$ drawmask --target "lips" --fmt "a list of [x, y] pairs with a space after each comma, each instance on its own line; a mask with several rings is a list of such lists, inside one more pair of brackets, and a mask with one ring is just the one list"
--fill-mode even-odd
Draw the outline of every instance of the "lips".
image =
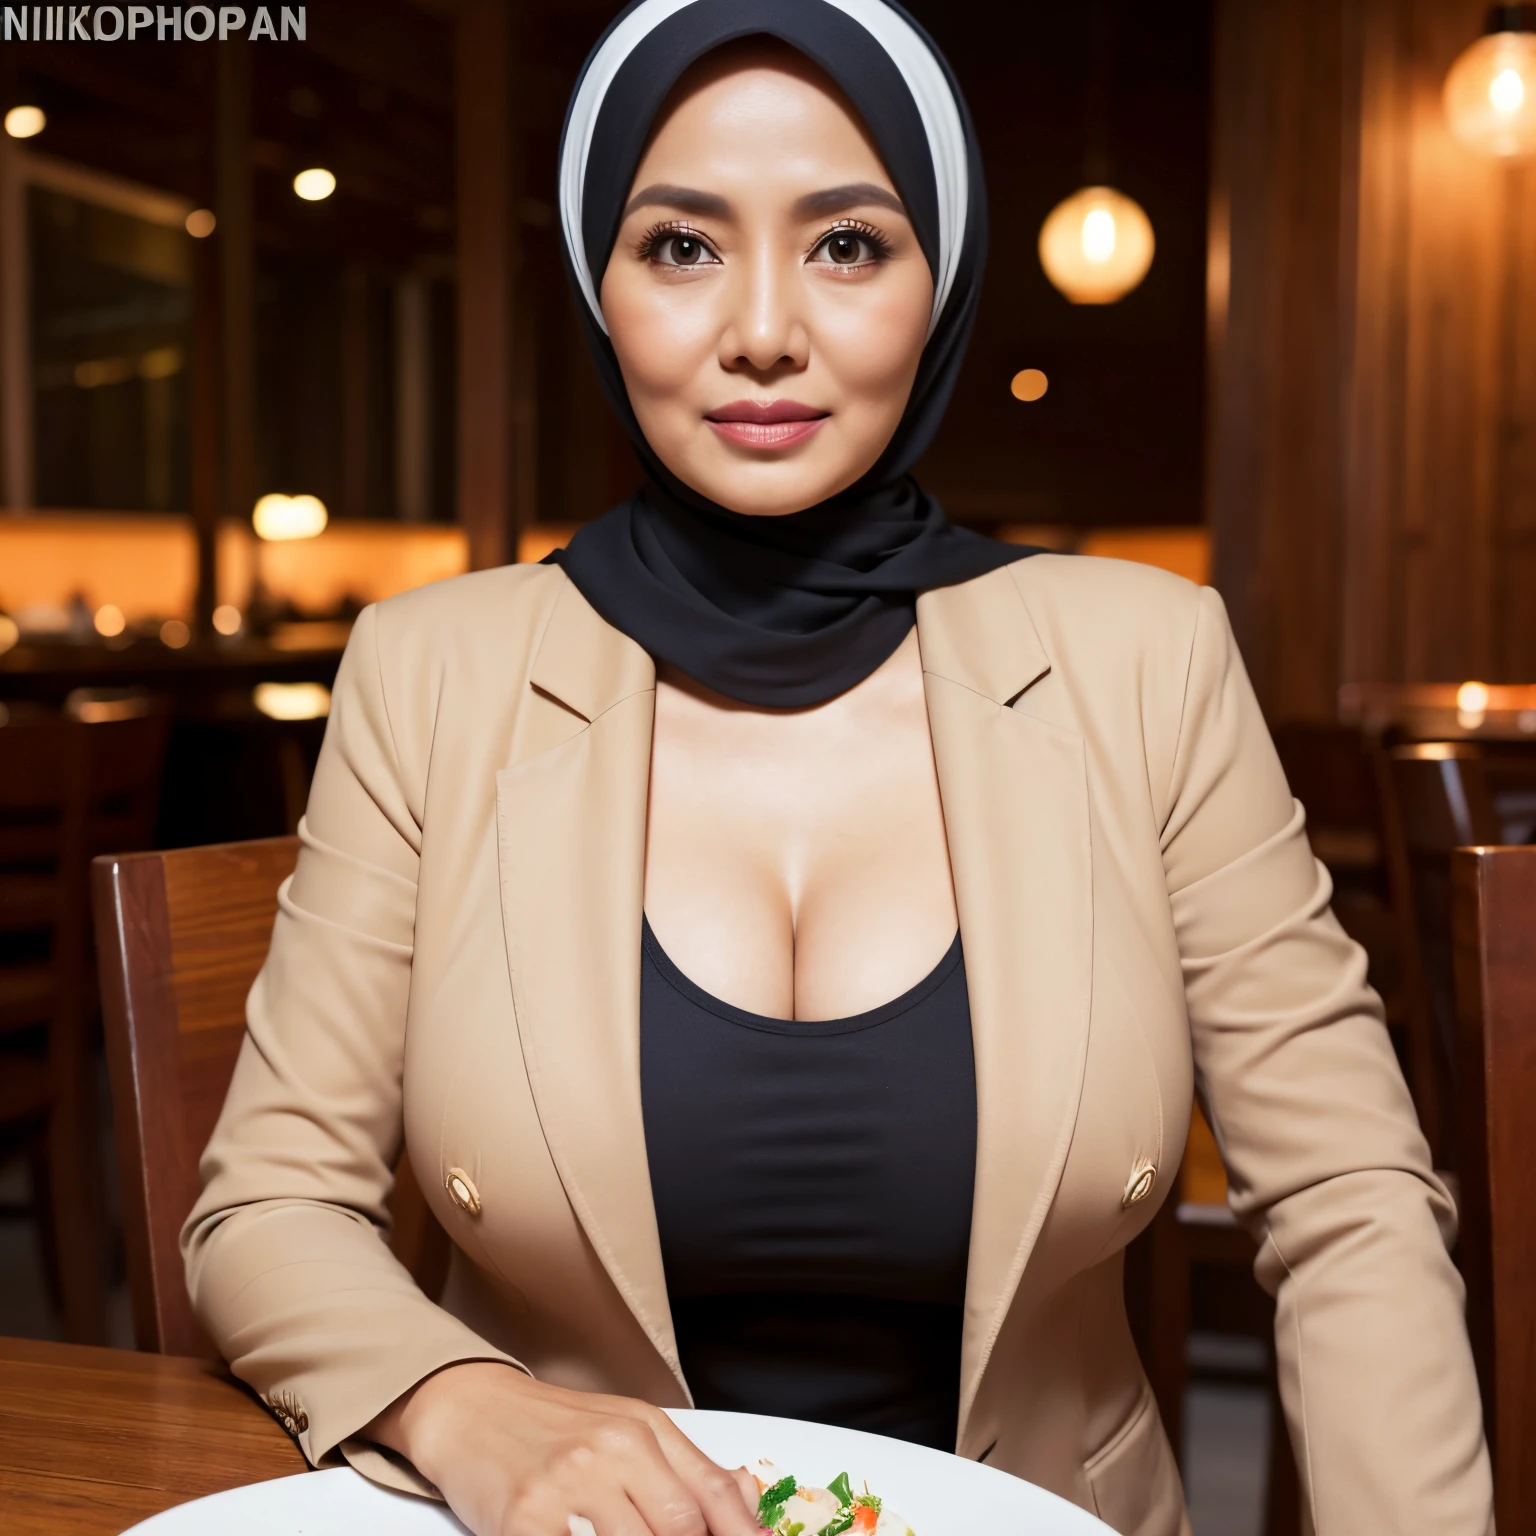
[[739, 446], [763, 450], [785, 448], [805, 441], [817, 432], [830, 413], [789, 399], [764, 402], [741, 400], [721, 407], [707, 414], [705, 419], [718, 435]]

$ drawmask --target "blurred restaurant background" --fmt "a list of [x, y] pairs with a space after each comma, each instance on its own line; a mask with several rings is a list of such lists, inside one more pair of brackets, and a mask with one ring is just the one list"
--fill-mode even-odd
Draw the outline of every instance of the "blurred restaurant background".
[[[52, 7], [5, 6], [0, 62], [0, 1007], [0, 1333], [130, 1342], [121, 1238], [83, 1261], [64, 1228], [66, 1206], [117, 1201], [83, 870], [91, 853], [283, 836], [297, 827], [349, 624], [366, 603], [470, 569], [540, 557], [632, 489], [637, 469], [589, 365], [559, 252], [554, 164], [566, 98], [614, 0], [318, 0], [270, 10], [273, 36], [55, 38]], [[1439, 1166], [1456, 1167], [1448, 850], [1462, 842], [1529, 842], [1536, 827], [1536, 169], [1536, 8], [1457, 0], [906, 1], [953, 60], [981, 133], [993, 209], [990, 266], [980, 321], [949, 416], [919, 475], [958, 521], [1008, 539], [1159, 564], [1220, 590], [1349, 929], [1364, 942]], [[1127, 1291], [1165, 1418], [1184, 1449], [1199, 1536], [1286, 1528], [1287, 1449], [1276, 1430], [1267, 1314], [1209, 1133], [1197, 1122], [1180, 1194], [1133, 1257]], [[76, 1088], [90, 1079], [83, 1123], [61, 1134]]]

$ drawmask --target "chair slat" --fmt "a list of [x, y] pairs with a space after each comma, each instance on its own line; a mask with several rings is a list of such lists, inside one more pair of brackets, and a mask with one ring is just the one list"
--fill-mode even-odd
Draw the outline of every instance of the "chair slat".
[[1536, 1118], [1531, 1111], [1536, 1102], [1536, 847], [1460, 849], [1453, 860], [1456, 981], [1460, 1096], [1458, 1110], [1462, 1226], [1459, 1254], [1468, 1287], [1468, 1316], [1494, 1459], [1496, 1520], [1500, 1531], [1536, 1531], [1536, 1335]]

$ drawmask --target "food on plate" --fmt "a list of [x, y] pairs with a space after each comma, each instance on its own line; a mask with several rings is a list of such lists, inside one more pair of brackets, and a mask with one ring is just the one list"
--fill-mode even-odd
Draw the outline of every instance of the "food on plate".
[[758, 1519], [761, 1527], [777, 1536], [872, 1536], [915, 1536], [903, 1517], [884, 1507], [882, 1499], [867, 1490], [854, 1493], [847, 1472], [839, 1473], [826, 1488], [806, 1487], [767, 1461], [760, 1461], [753, 1470], [759, 1491]]

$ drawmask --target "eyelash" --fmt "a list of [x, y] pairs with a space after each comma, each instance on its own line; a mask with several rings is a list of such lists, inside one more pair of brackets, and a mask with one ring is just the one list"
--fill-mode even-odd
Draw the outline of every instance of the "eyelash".
[[[841, 234], [855, 235], [867, 243], [873, 252], [873, 259], [854, 263], [825, 263], [846, 270], [855, 270], [886, 261], [892, 253], [891, 242], [879, 229], [862, 221], [848, 220], [837, 223], [814, 241], [807, 254], [809, 259], [831, 239]], [[677, 238], [693, 239], [718, 262], [718, 255], [698, 230], [684, 221], [669, 221], [652, 227], [636, 242], [635, 253], [638, 259], [656, 262], [666, 241]], [[682, 266], [682, 262], [660, 264]]]
[[648, 231], [636, 242], [635, 253], [640, 260], [655, 261], [666, 240], [676, 238], [689, 238], [695, 240], [713, 256], [715, 254], [707, 241], [690, 225], [683, 221], [669, 221], [655, 226]]
[[872, 262], [861, 261], [854, 263], [828, 263], [843, 270], [853, 270], [869, 265], [878, 265], [888, 259], [892, 253], [891, 241], [879, 230], [863, 221], [841, 221], [820, 238], [812, 248], [812, 254], [819, 250], [831, 239], [841, 234], [855, 235], [867, 243], [873, 251]]

